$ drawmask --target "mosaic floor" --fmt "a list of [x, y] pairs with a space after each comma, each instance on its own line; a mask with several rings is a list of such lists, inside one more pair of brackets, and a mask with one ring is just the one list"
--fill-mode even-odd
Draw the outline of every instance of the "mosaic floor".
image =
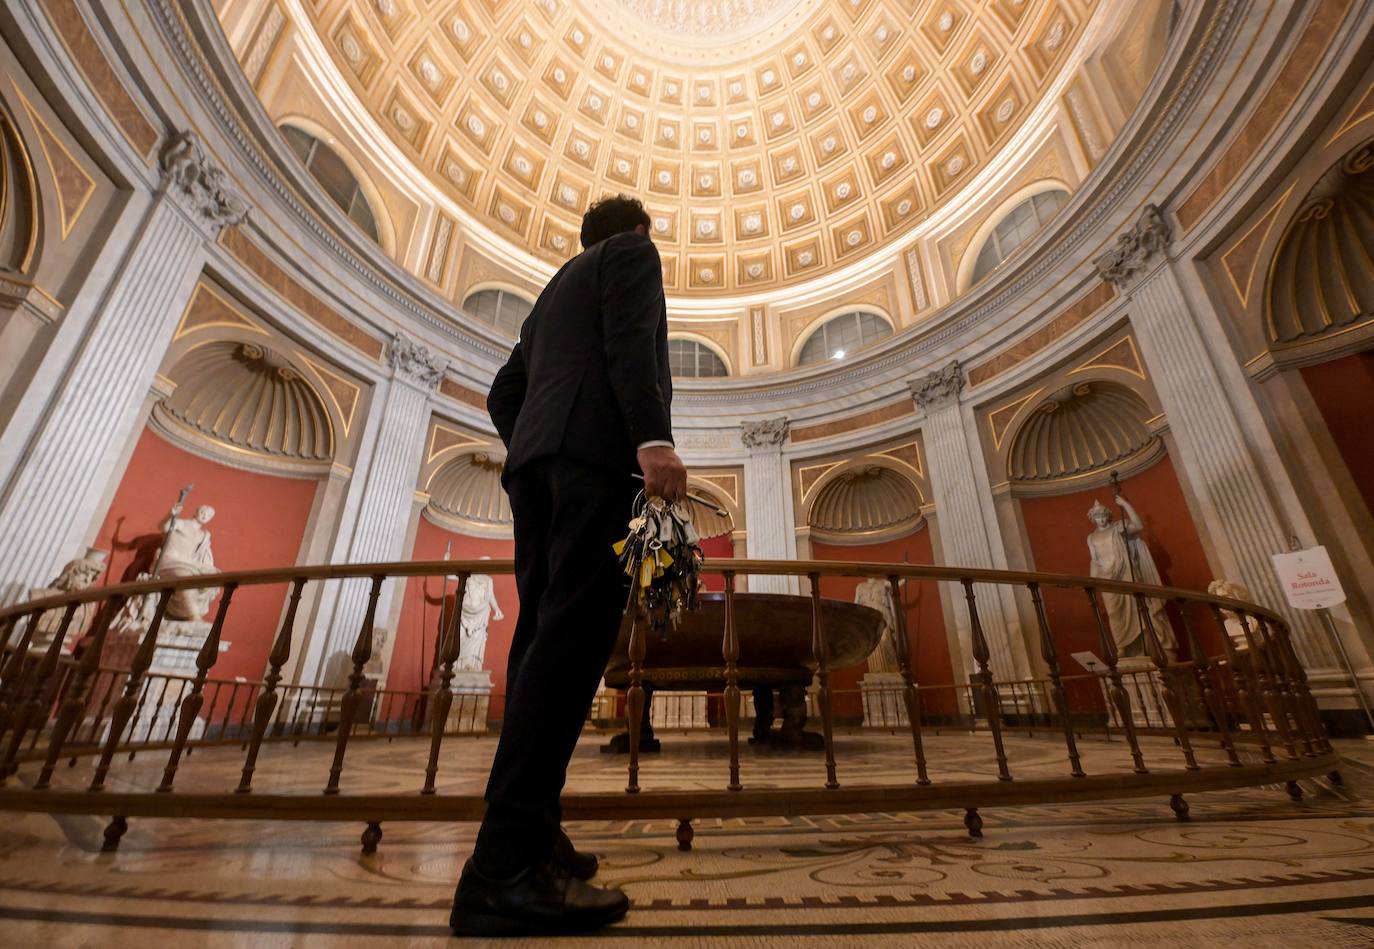
[[[1164, 800], [983, 811], [985, 837], [971, 841], [956, 812], [806, 818], [697, 821], [693, 852], [677, 851], [672, 821], [614, 821], [568, 825], [575, 841], [603, 857], [602, 883], [622, 886], [635, 902], [626, 921], [578, 944], [643, 942], [676, 946], [824, 945], [986, 947], [1144, 946], [1166, 940], [1177, 946], [1374, 947], [1374, 742], [1339, 742], [1346, 784], [1304, 780], [1305, 800], [1295, 804], [1279, 787], [1190, 795], [1192, 822], [1177, 823]], [[361, 856], [358, 824], [134, 820], [118, 854], [100, 854], [104, 818], [0, 815], [0, 944], [7, 946], [436, 946], [447, 942], [446, 918], [454, 881], [474, 839], [472, 825], [389, 823], [377, 854]], [[720, 739], [666, 734], [662, 756], [647, 758], [642, 780], [647, 787], [715, 787], [722, 784]], [[424, 750], [413, 742], [357, 743], [349, 752], [345, 791], [414, 789]], [[910, 773], [910, 740], [862, 732], [838, 738], [842, 781], [897, 779]], [[330, 748], [304, 745], [266, 750], [258, 771], [263, 789], [321, 787]], [[946, 733], [927, 742], [933, 779], [993, 775], [986, 735]], [[746, 750], [745, 784], [815, 784], [824, 771], [819, 758]], [[624, 787], [624, 759], [597, 753], [602, 736], [587, 736], [575, 759], [569, 785], [587, 790]], [[480, 788], [493, 742], [467, 738], [447, 748], [441, 784], [452, 790]], [[178, 777], [183, 790], [221, 790], [237, 776], [238, 749], [197, 750]], [[1061, 745], [1040, 733], [1009, 738], [1009, 759], [1017, 776], [1064, 773]], [[1123, 744], [1084, 741], [1085, 765], [1093, 774], [1129, 768]], [[144, 754], [117, 773], [117, 786], [146, 786], [164, 762]], [[1146, 759], [1163, 768], [1179, 767], [1177, 750], [1163, 740], [1148, 740]], [[80, 781], [80, 767], [58, 772], [64, 781]]]

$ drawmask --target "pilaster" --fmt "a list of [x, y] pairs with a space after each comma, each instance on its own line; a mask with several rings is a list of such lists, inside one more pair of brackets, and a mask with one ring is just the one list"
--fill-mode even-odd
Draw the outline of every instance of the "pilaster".
[[[745, 462], [746, 529], [750, 557], [756, 559], [795, 560], [796, 556], [794, 520], [790, 477], [782, 451], [790, 430], [785, 416], [763, 420], [742, 422], [741, 440], [747, 452]], [[800, 587], [797, 579], [792, 577], [750, 577], [749, 589], [754, 592], [796, 593]]]
[[248, 213], [243, 199], [226, 184], [224, 173], [209, 160], [194, 133], [184, 132], [172, 137], [161, 153], [162, 181], [92, 320], [0, 500], [0, 602], [7, 602], [51, 574], [81, 543], [90, 524], [101, 514], [98, 508], [121, 452], [142, 422], [143, 399], [202, 267], [206, 247], [224, 227], [240, 224]]
[[[392, 372], [369, 423], [374, 427], [374, 436], [366, 447], [366, 463], [357, 467], [345, 507], [354, 513], [335, 544], [331, 563], [376, 563], [401, 559], [411, 516], [412, 503], [432, 398], [444, 374], [445, 362], [423, 346], [397, 333], [387, 345], [386, 357]], [[308, 679], [317, 679], [330, 654], [351, 649], [364, 619], [370, 580], [343, 580], [326, 594], [302, 669]], [[389, 618], [393, 599], [404, 586], [404, 579], [385, 582], [376, 615]]]
[[[1286, 605], [1273, 571], [1270, 555], [1289, 550], [1290, 531], [1263, 480], [1259, 462], [1248, 442], [1235, 400], [1249, 397], [1228, 387], [1210, 355], [1201, 314], [1193, 312], [1168, 253], [1173, 234], [1158, 207], [1147, 204], [1136, 224], [1119, 237], [1114, 248], [1093, 262], [1102, 278], [1117, 285], [1128, 298], [1132, 324], [1175, 438], [1181, 470], [1193, 490], [1220, 576], [1244, 584], [1258, 602], [1282, 611]], [[1325, 670], [1335, 666], [1334, 653], [1317, 623], [1306, 613], [1289, 613], [1295, 649], [1308, 670]]]
[[[978, 460], [975, 424], [971, 413], [959, 400], [966, 381], [958, 361], [911, 383], [911, 393], [924, 420], [921, 427], [941, 530], [943, 563], [949, 566], [1005, 569], [1006, 561], [987, 475]], [[974, 588], [981, 623], [988, 641], [993, 673], [1001, 681], [1020, 679], [1029, 675], [1024, 640], [1012, 590], [996, 585], [976, 584]], [[961, 585], [945, 582], [941, 591], [952, 609], [965, 675], [974, 671], [970, 617]]]

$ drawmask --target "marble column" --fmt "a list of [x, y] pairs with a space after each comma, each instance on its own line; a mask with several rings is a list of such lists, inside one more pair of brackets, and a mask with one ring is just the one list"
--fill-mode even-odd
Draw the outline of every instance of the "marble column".
[[[1211, 358], [1200, 315], [1192, 311], [1167, 250], [1173, 235], [1158, 208], [1148, 204], [1136, 224], [1119, 237], [1114, 248], [1093, 262], [1102, 278], [1117, 285], [1128, 298], [1131, 322], [1178, 447], [1178, 465], [1197, 499], [1220, 577], [1245, 584], [1258, 603], [1285, 610], [1285, 601], [1272, 568], [1271, 554], [1288, 551], [1290, 533], [1261, 476], [1260, 465], [1251, 450], [1234, 399], [1248, 397], [1248, 393], [1232, 393]], [[1336, 665], [1332, 649], [1311, 614], [1288, 611], [1297, 652], [1307, 669], [1328, 669]]]
[[23, 590], [44, 580], [73, 554], [100, 513], [98, 508], [121, 453], [143, 422], [143, 402], [176, 325], [187, 304], [203, 264], [207, 247], [224, 227], [242, 223], [248, 211], [243, 199], [225, 183], [224, 173], [208, 159], [194, 133], [185, 132], [171, 138], [161, 153], [161, 182], [66, 371], [0, 499], [0, 602], [8, 602]]
[[[415, 487], [433, 395], [444, 375], [445, 363], [423, 346], [397, 333], [387, 345], [386, 357], [392, 373], [379, 397], [381, 405], [370, 421], [376, 432], [367, 450], [366, 465], [357, 468], [346, 505], [345, 524], [330, 561], [336, 563], [369, 563], [402, 560]], [[303, 667], [309, 681], [317, 680], [333, 653], [351, 651], [365, 619], [370, 580], [356, 579], [334, 583], [326, 593]], [[381, 591], [374, 626], [384, 626], [393, 599], [404, 589], [405, 579], [387, 580]]]
[[[1003, 569], [1007, 568], [987, 473], [981, 464], [972, 414], [965, 412], [959, 398], [966, 381], [959, 363], [953, 363], [910, 384], [919, 412], [925, 416], [921, 428], [941, 530], [943, 564], [950, 566]], [[981, 623], [989, 646], [991, 670], [1000, 682], [1029, 676], [1024, 640], [1011, 588], [979, 583], [974, 588]], [[973, 672], [970, 619], [963, 588], [955, 582], [941, 585], [953, 612], [965, 674]]]
[[[741, 440], [747, 452], [745, 463], [746, 531], [750, 559], [796, 560], [796, 545], [790, 474], [782, 450], [788, 435], [788, 420], [784, 417], [742, 422]], [[796, 593], [800, 588], [797, 578], [784, 576], [749, 578], [749, 589], [754, 592]]]

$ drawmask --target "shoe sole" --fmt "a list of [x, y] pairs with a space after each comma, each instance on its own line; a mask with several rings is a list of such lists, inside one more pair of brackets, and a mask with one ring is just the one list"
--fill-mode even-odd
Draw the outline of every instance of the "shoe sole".
[[546, 921], [532, 921], [484, 913], [467, 913], [450, 920], [450, 927], [454, 936], [486, 937], [499, 936], [572, 934], [589, 932], [602, 928], [623, 918], [630, 907], [624, 906], [608, 912], [603, 915], [572, 920], [566, 918]]

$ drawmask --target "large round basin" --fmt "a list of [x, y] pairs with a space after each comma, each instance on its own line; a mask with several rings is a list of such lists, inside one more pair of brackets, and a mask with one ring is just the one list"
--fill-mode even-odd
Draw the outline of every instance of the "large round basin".
[[[739, 683], [744, 686], [809, 684], [818, 666], [813, 652], [812, 602], [809, 596], [763, 593], [737, 593], [734, 600], [739, 649]], [[643, 682], [658, 689], [719, 691], [725, 684], [722, 651], [725, 617], [724, 593], [701, 594], [699, 610], [684, 613], [677, 628], [670, 627], [664, 637], [649, 629], [645, 629], [646, 654], [643, 666]], [[822, 598], [821, 611], [828, 666], [832, 670], [854, 665], [866, 658], [876, 646], [883, 631], [883, 616], [872, 608], [843, 601]], [[606, 684], [612, 688], [627, 688], [629, 676], [628, 652], [630, 623], [624, 622], [606, 670]]]

